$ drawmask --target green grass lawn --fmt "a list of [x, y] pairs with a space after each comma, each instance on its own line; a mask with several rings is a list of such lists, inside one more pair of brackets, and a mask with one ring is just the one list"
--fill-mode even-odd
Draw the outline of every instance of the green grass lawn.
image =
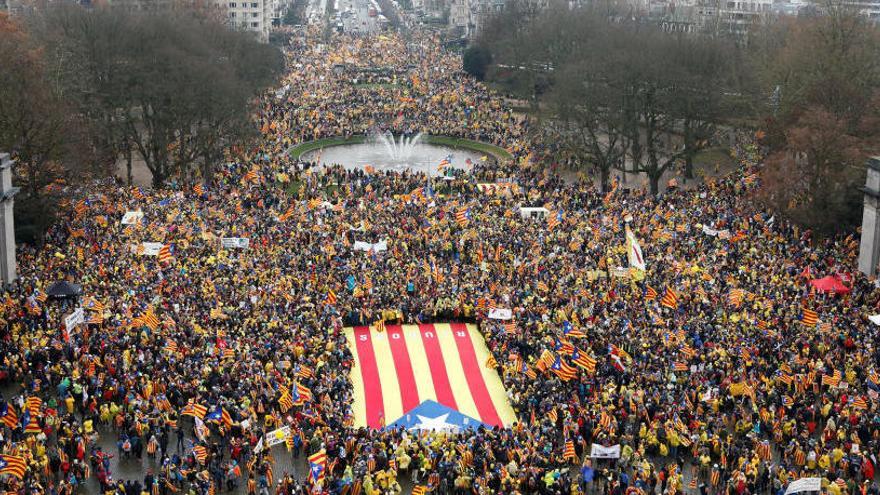
[[425, 139], [427, 143], [465, 149], [493, 156], [499, 160], [508, 160], [512, 159], [512, 155], [507, 150], [491, 144], [466, 139], [444, 136], [429, 136]]
[[721, 171], [727, 170], [734, 166], [733, 159], [730, 157], [728, 149], [723, 147], [716, 147], [703, 150], [696, 154], [694, 158], [694, 166], [698, 168], [702, 168], [711, 173], [715, 169], [716, 163]]
[[302, 155], [311, 151], [327, 147], [349, 144], [360, 144], [364, 142], [367, 137], [360, 135], [362, 136], [353, 136], [350, 138], [338, 137], [326, 138], [313, 141], [304, 142], [290, 148], [289, 153], [293, 159], [297, 159]]

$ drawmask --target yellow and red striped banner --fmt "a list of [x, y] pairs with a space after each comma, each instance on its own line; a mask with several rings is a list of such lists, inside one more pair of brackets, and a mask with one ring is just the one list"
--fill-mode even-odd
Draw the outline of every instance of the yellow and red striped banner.
[[351, 375], [354, 388], [354, 423], [356, 427], [380, 428], [395, 421], [426, 400], [432, 400], [492, 426], [506, 426], [515, 422], [515, 415], [507, 400], [501, 380], [495, 370], [484, 366], [490, 356], [484, 340], [473, 324], [386, 325], [385, 332], [378, 332], [366, 326], [345, 328], [345, 333], [355, 359]]

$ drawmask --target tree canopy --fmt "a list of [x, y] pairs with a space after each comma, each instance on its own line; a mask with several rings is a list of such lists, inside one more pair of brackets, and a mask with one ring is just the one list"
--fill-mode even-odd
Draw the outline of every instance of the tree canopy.
[[173, 174], [198, 175], [209, 182], [213, 165], [221, 157], [223, 148], [233, 141], [245, 138], [253, 129], [248, 120], [256, 96], [275, 83], [283, 68], [283, 59], [277, 48], [259, 43], [247, 33], [233, 31], [206, 16], [187, 11], [140, 13], [110, 8], [84, 9], [72, 4], [56, 4], [34, 21], [34, 28], [45, 47], [48, 63], [53, 67], [68, 100], [103, 130], [96, 146], [114, 161], [124, 149], [134, 150], [152, 173], [154, 187], [161, 187]]

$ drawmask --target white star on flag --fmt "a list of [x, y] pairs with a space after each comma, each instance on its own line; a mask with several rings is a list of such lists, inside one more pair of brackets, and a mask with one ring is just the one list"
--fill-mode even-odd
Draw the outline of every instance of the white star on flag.
[[460, 428], [453, 424], [448, 423], [447, 420], [449, 416], [449, 412], [434, 418], [429, 418], [421, 415], [417, 415], [419, 422], [412, 427], [413, 430], [457, 430]]

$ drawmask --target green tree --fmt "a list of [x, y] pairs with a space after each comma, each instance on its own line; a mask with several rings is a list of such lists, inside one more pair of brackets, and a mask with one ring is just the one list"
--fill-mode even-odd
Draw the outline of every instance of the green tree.
[[467, 48], [463, 55], [463, 68], [465, 72], [480, 80], [484, 79], [492, 59], [491, 54], [488, 49], [482, 46], [476, 45]]
[[763, 91], [757, 101], [767, 116], [767, 135], [765, 142], [770, 149], [762, 175], [761, 198], [779, 213], [824, 235], [854, 228], [859, 218], [858, 187], [864, 179], [866, 158], [879, 151], [880, 123], [877, 119], [880, 97], [880, 33], [857, 13], [842, 7], [826, 5], [822, 16], [792, 19], [766, 28], [757, 34], [750, 55], [758, 83]]

